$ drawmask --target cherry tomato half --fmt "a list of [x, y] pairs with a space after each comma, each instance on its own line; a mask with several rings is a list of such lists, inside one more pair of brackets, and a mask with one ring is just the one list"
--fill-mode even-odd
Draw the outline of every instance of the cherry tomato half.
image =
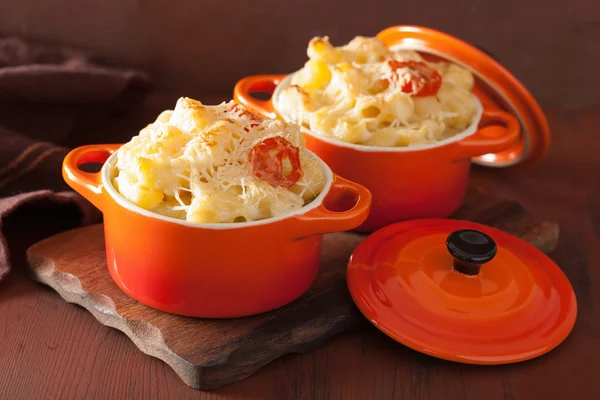
[[[281, 137], [272, 137], [264, 140], [253, 147], [249, 154], [249, 161], [254, 175], [258, 178], [267, 182], [274, 187], [289, 187], [296, 183], [303, 175], [299, 154], [299, 149], [287, 140]], [[283, 162], [287, 159], [291, 167], [289, 172], [284, 172], [284, 167]]]
[[391, 83], [397, 83], [401, 85], [401, 90], [415, 97], [431, 96], [436, 94], [440, 88], [442, 83], [442, 79], [439, 73], [435, 69], [424, 63], [419, 61], [401, 61], [391, 60], [387, 62], [392, 72], [390, 80]]

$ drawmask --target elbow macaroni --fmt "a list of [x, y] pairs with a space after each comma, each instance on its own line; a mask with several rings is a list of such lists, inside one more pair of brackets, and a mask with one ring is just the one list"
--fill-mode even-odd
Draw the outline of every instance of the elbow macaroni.
[[[471, 93], [474, 83], [473, 75], [467, 70], [457, 65], [445, 62], [426, 62], [418, 53], [411, 51], [391, 51], [378, 39], [357, 36], [345, 46], [333, 47], [327, 37], [316, 37], [309, 42], [307, 53], [309, 58], [304, 67], [294, 75], [289, 86], [279, 95], [277, 108], [292, 120], [299, 123], [317, 133], [336, 138], [349, 143], [390, 147], [429, 144], [448, 138], [466, 129], [477, 113], [477, 104]], [[388, 64], [389, 60], [404, 61], [421, 61], [436, 69], [443, 80], [437, 94], [420, 97], [414, 97], [391, 84]]]
[[[153, 123], [144, 128], [118, 151], [113, 185], [120, 194], [133, 203], [147, 210], [163, 215], [191, 222], [214, 223], [253, 221], [283, 215], [302, 207], [314, 199], [322, 191], [325, 184], [325, 174], [319, 162], [305, 150], [303, 138], [297, 125], [259, 118], [249, 113], [240, 105], [234, 106], [233, 101], [215, 106], [206, 106], [195, 100], [180, 97], [174, 110], [163, 111]], [[291, 187], [273, 186], [252, 174], [248, 159], [249, 151], [258, 143], [270, 137], [282, 137], [299, 149], [302, 177]]]

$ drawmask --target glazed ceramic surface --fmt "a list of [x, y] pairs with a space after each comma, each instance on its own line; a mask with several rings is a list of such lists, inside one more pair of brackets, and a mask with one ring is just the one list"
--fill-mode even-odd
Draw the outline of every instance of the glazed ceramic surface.
[[570, 333], [576, 320], [577, 304], [572, 287], [563, 272], [543, 253], [528, 243], [499, 230], [467, 221], [436, 219], [426, 219], [399, 223], [386, 227], [371, 235], [355, 249], [348, 264], [347, 277], [348, 287], [354, 301], [362, 312], [377, 328], [401, 343], [420, 352], [444, 359], [471, 364], [503, 364], [527, 360], [545, 354], [560, 344]]
[[[425, 217], [448, 217], [457, 210], [465, 196], [472, 157], [505, 149], [519, 140], [520, 131], [519, 124], [515, 117], [502, 110], [480, 106], [480, 110], [469, 128], [463, 132], [433, 145], [408, 147], [380, 147], [350, 144], [303, 129], [307, 148], [315, 153], [337, 173], [363, 185], [371, 191], [373, 198], [371, 213], [366, 221], [357, 231], [370, 232], [394, 222]], [[289, 83], [291, 76], [279, 75], [265, 75], [245, 78], [236, 85], [234, 99], [249, 108], [268, 118], [277, 118], [290, 122], [289, 118], [277, 110], [278, 95]], [[274, 94], [269, 101], [258, 101], [250, 94], [257, 91], [269, 91]]]
[[416, 50], [434, 60], [442, 59], [462, 66], [472, 72], [476, 80], [474, 92], [486, 107], [502, 109], [514, 115], [520, 123], [522, 134], [513, 145], [501, 151], [474, 157], [473, 162], [492, 167], [504, 167], [516, 165], [525, 165], [537, 162], [544, 158], [550, 145], [551, 137], [548, 122], [537, 101], [521, 82], [495, 59], [481, 50], [457, 38], [440, 31], [420, 26], [401, 25], [388, 28], [378, 33], [376, 37], [392, 49]]
[[[496, 167], [528, 164], [544, 158], [550, 143], [550, 134], [547, 122], [540, 108], [531, 95], [518, 80], [489, 55], [458, 39], [439, 31], [417, 26], [394, 26], [380, 32], [377, 37], [391, 49], [417, 50], [425, 57], [434, 61], [441, 59], [459, 64], [472, 72], [475, 78], [474, 94], [482, 106], [480, 118], [473, 121], [475, 126], [458, 135], [431, 146], [403, 148], [388, 148], [349, 144], [303, 128], [307, 146], [330, 166], [334, 172], [367, 187], [374, 197], [370, 217], [356, 231], [371, 232], [391, 223], [418, 218], [444, 218], [453, 214], [460, 205], [466, 192], [471, 162]], [[235, 100], [265, 117], [289, 121], [288, 117], [277, 109], [278, 95], [291, 79], [291, 75], [257, 75], [241, 79], [233, 90]], [[259, 100], [251, 95], [255, 92], [265, 92], [273, 95], [270, 100]]]
[[[369, 191], [362, 186], [337, 176], [321, 161], [327, 177], [325, 188], [315, 200], [295, 213], [281, 217], [252, 222], [224, 224], [194, 224], [156, 214], [138, 207], [120, 196], [111, 183], [119, 145], [92, 145], [76, 148], [66, 156], [63, 165], [63, 177], [68, 184], [103, 212], [107, 262], [112, 278], [123, 291], [133, 298], [151, 307], [180, 315], [215, 318], [245, 316], [272, 310], [293, 301], [307, 290], [315, 279], [319, 265], [322, 234], [353, 229], [363, 223], [369, 213], [371, 198]], [[100, 173], [82, 172], [77, 166], [91, 162], [104, 162]]]

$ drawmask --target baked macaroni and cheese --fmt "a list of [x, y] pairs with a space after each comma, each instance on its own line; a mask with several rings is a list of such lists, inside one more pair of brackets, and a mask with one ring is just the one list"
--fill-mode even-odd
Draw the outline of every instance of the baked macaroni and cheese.
[[334, 47], [327, 37], [316, 37], [310, 41], [307, 52], [309, 59], [301, 70], [294, 74], [290, 85], [281, 92], [277, 100], [277, 109], [293, 121], [301, 124], [316, 133], [336, 138], [345, 142], [364, 145], [394, 147], [435, 143], [455, 135], [470, 126], [478, 111], [478, 104], [471, 92], [474, 82], [471, 72], [453, 63], [425, 61], [417, 52], [403, 50], [391, 51], [378, 39], [358, 36], [344, 46]]
[[157, 119], [120, 148], [117, 154], [116, 171], [113, 184], [119, 193], [133, 203], [147, 210], [186, 221], [202, 223], [220, 223], [254, 221], [283, 215], [300, 208], [312, 201], [323, 189], [326, 178], [320, 162], [303, 148], [304, 142], [298, 125], [260, 118], [239, 105], [231, 102], [209, 107], [189, 98], [180, 98], [174, 109], [162, 112]]

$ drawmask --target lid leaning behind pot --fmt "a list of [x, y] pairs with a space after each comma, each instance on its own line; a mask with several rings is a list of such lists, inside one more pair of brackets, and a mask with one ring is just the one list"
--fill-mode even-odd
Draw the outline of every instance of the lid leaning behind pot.
[[559, 345], [570, 333], [574, 325], [577, 312], [576, 298], [568, 280], [561, 270], [542, 252], [524, 241], [494, 228], [466, 221], [437, 219], [426, 219], [403, 222], [388, 226], [370, 235], [355, 249], [348, 264], [347, 281], [352, 298], [363, 314], [379, 329], [397, 341], [416, 350], [442, 359], [475, 364], [501, 364], [522, 361], [542, 355]]
[[529, 91], [507, 70], [489, 55], [475, 47], [450, 35], [429, 28], [414, 26], [396, 26], [385, 29], [376, 36], [390, 48], [400, 48], [418, 51], [423, 54], [455, 63], [468, 69], [474, 74], [476, 82], [473, 92], [478, 96], [483, 103], [490, 103], [501, 109], [513, 113], [519, 120], [521, 125], [522, 139], [509, 149], [498, 153], [484, 155], [473, 159], [475, 163], [488, 166], [501, 167], [529, 164], [540, 160], [546, 155], [550, 142], [550, 130], [546, 119], [541, 109]]

